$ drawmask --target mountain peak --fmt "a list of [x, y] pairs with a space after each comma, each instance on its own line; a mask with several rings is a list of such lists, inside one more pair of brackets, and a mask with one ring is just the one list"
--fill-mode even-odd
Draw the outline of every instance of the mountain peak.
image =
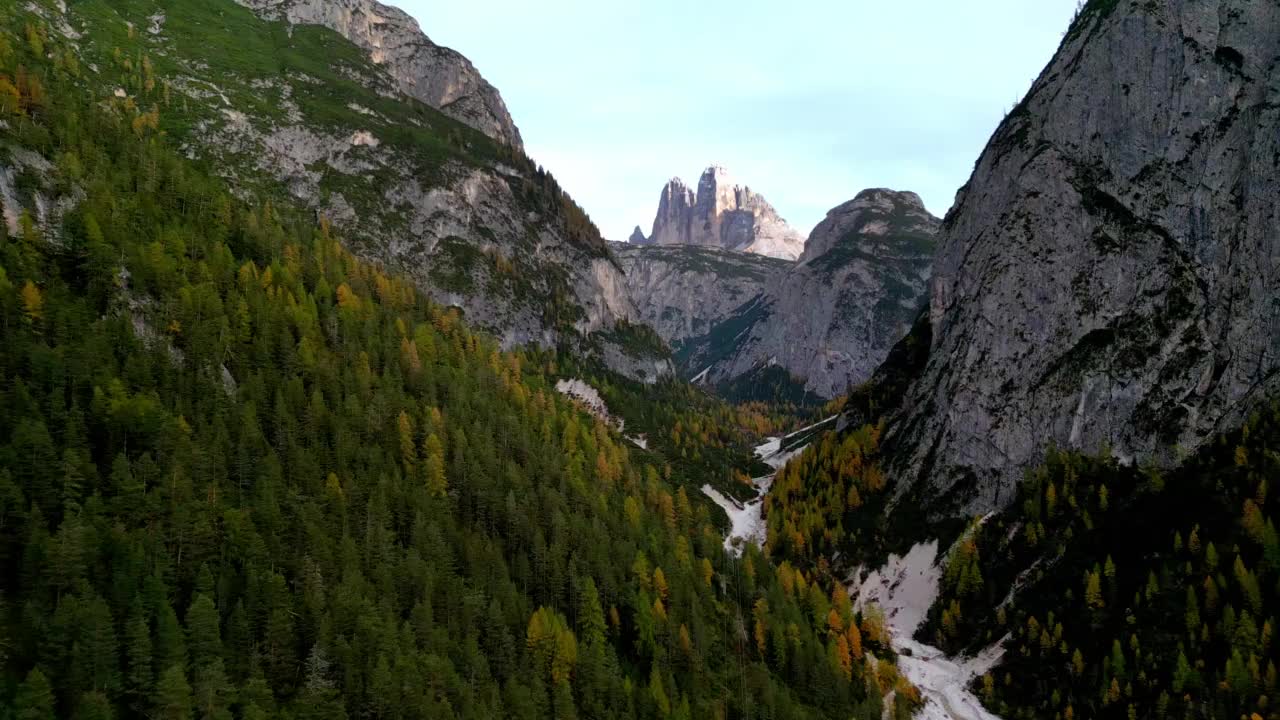
[[484, 79], [468, 59], [454, 50], [435, 44], [424, 34], [416, 20], [402, 10], [371, 0], [234, 0], [265, 19], [286, 21], [295, 25], [319, 25], [336, 32], [368, 54], [370, 60], [384, 70], [400, 91], [497, 140], [523, 151], [522, 137], [497, 89]]
[[649, 241], [656, 244], [687, 244], [711, 246], [790, 260], [796, 259], [803, 250], [803, 236], [786, 223], [766, 200], [748, 187], [733, 183], [729, 171], [721, 165], [713, 164], [705, 169], [699, 179], [696, 193], [678, 178], [674, 178], [663, 188]]
[[897, 191], [885, 188], [869, 188], [861, 191], [852, 199], [832, 209], [811, 233], [799, 262], [807, 262], [823, 255], [845, 243], [852, 242], [880, 257], [927, 256], [934, 251], [934, 238], [940, 226], [940, 220], [929, 213], [917, 192]]
[[628, 240], [629, 243], [636, 245], [645, 245], [652, 244], [651, 240], [645, 236], [641, 228], [637, 225], [634, 229]]
[[712, 163], [701, 173], [703, 178], [711, 177], [716, 178], [726, 178], [730, 176], [730, 174], [727, 168], [721, 165]]
[[918, 209], [925, 210], [923, 200], [917, 193], [910, 191], [898, 191], [886, 188], [866, 188], [855, 195], [854, 201], [863, 200], [868, 201], [889, 202]]

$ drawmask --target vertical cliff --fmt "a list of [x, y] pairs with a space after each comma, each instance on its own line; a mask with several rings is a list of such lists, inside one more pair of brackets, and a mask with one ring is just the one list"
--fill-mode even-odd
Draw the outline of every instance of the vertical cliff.
[[1112, 455], [1126, 461], [1166, 463], [1240, 420], [1280, 382], [1280, 4], [1240, 0], [1092, 1], [1084, 8], [1048, 67], [992, 137], [942, 230], [929, 303], [932, 343], [928, 362], [886, 436], [902, 491], [923, 482], [922, 495], [938, 509], [971, 514], [1007, 503], [1017, 479], [1052, 446]]

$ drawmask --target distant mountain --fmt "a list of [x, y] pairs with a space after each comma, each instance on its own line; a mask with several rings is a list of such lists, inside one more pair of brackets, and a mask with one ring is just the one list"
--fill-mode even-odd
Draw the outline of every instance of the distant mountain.
[[777, 398], [818, 400], [833, 397], [868, 378], [895, 342], [905, 334], [925, 300], [938, 219], [928, 213], [917, 194], [872, 188], [832, 210], [811, 234], [799, 263], [698, 245], [614, 246], [625, 271], [628, 289], [639, 313], [674, 348], [682, 375], [722, 388], [735, 398]]
[[804, 247], [804, 237], [789, 225], [763, 197], [748, 187], [735, 184], [724, 167], [711, 166], [702, 174], [696, 192], [678, 178], [674, 178], [663, 188], [648, 242], [660, 245], [692, 245], [714, 247], [790, 260], [798, 259]]
[[769, 279], [760, 294], [701, 336], [681, 343], [676, 356], [685, 373], [705, 373], [705, 381], [714, 385], [729, 383], [771, 367], [780, 368], [806, 391], [822, 398], [831, 398], [868, 379], [896, 341], [906, 333], [925, 299], [939, 220], [928, 213], [917, 194], [872, 188], [830, 211], [810, 236], [800, 263]]
[[633, 242], [612, 244], [626, 275], [627, 286], [642, 321], [652, 326], [665, 341], [675, 346], [709, 333], [714, 326], [731, 316], [739, 307], [758, 296], [771, 280], [786, 272], [793, 264], [784, 260], [712, 247], [680, 245], [643, 245]]
[[642, 230], [639, 226], [636, 226], [633, 231], [628, 240], [628, 243], [632, 245], [649, 245], [653, 244], [653, 241], [645, 236]]

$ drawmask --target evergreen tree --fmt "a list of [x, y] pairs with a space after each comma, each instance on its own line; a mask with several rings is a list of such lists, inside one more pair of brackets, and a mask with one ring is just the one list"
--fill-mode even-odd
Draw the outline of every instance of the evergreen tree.
[[55, 720], [55, 701], [52, 688], [44, 673], [37, 667], [31, 670], [18, 689], [13, 708], [15, 720]]

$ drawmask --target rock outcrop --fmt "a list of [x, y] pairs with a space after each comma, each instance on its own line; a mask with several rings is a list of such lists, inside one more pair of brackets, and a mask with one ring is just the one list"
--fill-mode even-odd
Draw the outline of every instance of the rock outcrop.
[[371, 0], [235, 0], [266, 18], [286, 21], [292, 24], [319, 25], [335, 31], [366, 52], [373, 63], [382, 67], [402, 92], [504, 143], [522, 150], [521, 136], [498, 91], [484, 79], [468, 59], [456, 51], [435, 44], [424, 34], [415, 20], [402, 10]]
[[624, 270], [629, 293], [638, 310], [640, 320], [653, 327], [666, 342], [678, 348], [691, 339], [705, 335], [718, 324], [733, 315], [737, 309], [760, 294], [772, 279], [786, 272], [793, 264], [788, 261], [716, 248], [682, 245], [654, 245], [642, 246], [632, 243], [614, 243], [613, 250]]
[[929, 312], [932, 340], [929, 358], [884, 437], [900, 495], [914, 488], [936, 513], [973, 514], [1006, 504], [1026, 469], [1040, 462], [1049, 445], [1164, 465], [1234, 425], [1280, 385], [1280, 4], [1248, 0], [1092, 0], [1079, 15], [1050, 64], [993, 136], [945, 223], [934, 269]]
[[868, 379], [893, 346], [906, 333], [924, 302], [939, 221], [928, 213], [916, 194], [873, 188], [831, 211], [809, 238], [803, 260], [769, 279], [760, 293], [701, 337], [691, 338], [679, 346], [678, 356], [685, 374], [706, 372], [706, 382], [719, 386], [768, 366], [780, 366], [810, 393], [829, 399]]
[[798, 258], [804, 247], [803, 236], [787, 224], [764, 198], [747, 187], [734, 184], [725, 169], [712, 165], [701, 176], [696, 193], [678, 178], [673, 178], [662, 190], [650, 237], [650, 242], [661, 245], [695, 245], [721, 248], [790, 260]]
[[636, 226], [633, 231], [628, 240], [628, 243], [632, 245], [653, 245], [653, 240], [646, 237], [640, 227]]

